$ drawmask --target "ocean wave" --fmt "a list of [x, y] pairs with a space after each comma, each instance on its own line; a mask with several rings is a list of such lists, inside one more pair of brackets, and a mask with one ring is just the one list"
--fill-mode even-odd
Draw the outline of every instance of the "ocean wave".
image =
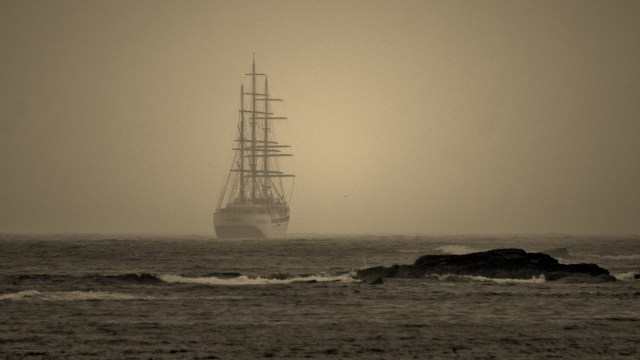
[[136, 295], [120, 293], [93, 291], [69, 291], [47, 292], [43, 292], [36, 290], [28, 290], [15, 293], [0, 295], [0, 301], [5, 300], [27, 300], [31, 299], [35, 300], [54, 301], [76, 301], [99, 300], [135, 300], [142, 299], [142, 297]]
[[440, 281], [472, 281], [487, 282], [491, 282], [499, 284], [537, 284], [544, 283], [546, 280], [543, 274], [538, 277], [533, 277], [529, 279], [501, 278], [492, 278], [480, 276], [464, 275], [445, 274], [443, 275], [431, 275], [427, 277], [432, 278], [436, 278]]
[[128, 274], [123, 274], [112, 276], [99, 276], [107, 279], [111, 279], [128, 282], [139, 283], [145, 283], [152, 284], [161, 282], [161, 279], [151, 274], [145, 273], [139, 273], [141, 274], [133, 273], [126, 273]]
[[274, 278], [252, 277], [244, 275], [232, 278], [206, 277], [188, 277], [177, 275], [166, 274], [158, 276], [159, 279], [168, 283], [174, 283], [227, 286], [260, 285], [287, 284], [295, 283], [326, 282], [352, 282], [356, 281], [352, 276], [348, 275], [325, 276], [325, 275], [298, 276], [288, 277], [278, 276]]
[[[64, 282], [75, 283], [81, 279], [95, 284], [108, 285], [116, 283], [127, 283], [143, 285], [160, 285], [170, 283], [177, 283], [211, 285], [245, 285], [286, 284], [302, 282], [351, 282], [356, 281], [350, 274], [336, 275], [308, 275], [274, 274], [262, 277], [252, 277], [233, 272], [216, 272], [200, 276], [173, 275], [173, 274], [158, 275], [146, 273], [127, 273], [115, 275], [104, 275], [92, 274], [80, 276], [38, 274], [34, 275], [19, 275], [12, 278], [13, 284], [41, 284], [45, 282], [57, 283]], [[34, 297], [39, 294], [27, 291], [22, 295]], [[91, 292], [95, 297], [96, 292]]]
[[640, 260], [640, 254], [636, 254], [616, 255], [610, 255], [590, 254], [586, 254], [587, 256], [592, 257], [610, 260]]
[[617, 280], [622, 281], [629, 281], [640, 280], [640, 272], [638, 271], [630, 271], [632, 272], [627, 272], [618, 274], [614, 274], [614, 276]]
[[162, 281], [153, 275], [146, 273], [124, 273], [126, 274], [112, 275], [91, 274], [79, 275], [51, 274], [27, 274], [15, 275], [10, 277], [11, 281], [16, 284], [37, 282], [40, 283], [45, 283], [47, 282], [56, 283], [68, 281], [75, 281], [82, 279], [103, 283], [124, 282], [153, 284], [154, 283], [162, 283]]
[[462, 245], [446, 245], [434, 249], [443, 253], [454, 255], [463, 255], [479, 251], [478, 249], [474, 249], [474, 248]]

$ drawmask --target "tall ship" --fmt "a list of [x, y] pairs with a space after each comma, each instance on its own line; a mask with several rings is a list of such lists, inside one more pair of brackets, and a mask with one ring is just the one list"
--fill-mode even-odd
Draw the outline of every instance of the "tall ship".
[[275, 115], [273, 110], [275, 103], [283, 100], [271, 97], [269, 91], [267, 74], [257, 73], [254, 59], [251, 73], [245, 75], [250, 78], [250, 90], [245, 92], [244, 83], [240, 86], [240, 103], [239, 118], [231, 156], [232, 162], [217, 204], [213, 219], [215, 231], [218, 238], [282, 238], [286, 233], [290, 217], [289, 203], [293, 187], [294, 175], [283, 172], [280, 168], [279, 158], [293, 155], [288, 153], [289, 145], [280, 144], [275, 138], [272, 125], [274, 121], [286, 120], [285, 117]]

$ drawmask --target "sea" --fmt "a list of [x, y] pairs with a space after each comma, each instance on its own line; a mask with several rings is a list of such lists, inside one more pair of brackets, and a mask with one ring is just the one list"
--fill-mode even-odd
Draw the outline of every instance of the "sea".
[[[640, 359], [640, 236], [509, 235], [492, 236], [394, 235], [294, 235], [278, 240], [222, 240], [206, 235], [177, 236], [68, 234], [60, 235], [0, 234], [0, 359], [257, 359], [262, 358], [327, 359]], [[497, 279], [447, 274], [421, 279], [387, 279], [376, 285], [358, 281], [353, 275], [356, 270], [379, 265], [410, 264], [424, 254], [461, 254], [499, 248], [520, 248], [530, 252], [547, 252], [563, 263], [595, 263], [609, 270], [618, 281], [607, 283], [545, 281], [544, 276], [530, 279]]]

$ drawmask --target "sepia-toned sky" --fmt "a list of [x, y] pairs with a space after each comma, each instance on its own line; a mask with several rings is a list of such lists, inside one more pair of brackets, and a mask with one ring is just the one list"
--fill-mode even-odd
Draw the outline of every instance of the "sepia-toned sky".
[[289, 233], [522, 233], [639, 234], [640, 226], [640, 1], [409, 1], [150, 1], [0, 1], [0, 232], [104, 232], [213, 233], [212, 215], [225, 174], [239, 107], [239, 87], [255, 53], [258, 71], [268, 73], [271, 93], [286, 100], [278, 109], [290, 119], [275, 129], [281, 142], [293, 145], [294, 158], [283, 160], [283, 167], [296, 174]]

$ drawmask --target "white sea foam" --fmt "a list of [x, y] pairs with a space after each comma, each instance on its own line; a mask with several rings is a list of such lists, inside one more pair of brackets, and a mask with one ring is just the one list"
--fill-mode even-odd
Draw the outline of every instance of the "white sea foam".
[[497, 283], [502, 284], [535, 284], [544, 283], [546, 280], [543, 274], [538, 277], [533, 276], [533, 277], [529, 279], [524, 279], [502, 278], [490, 278], [479, 276], [465, 276], [465, 277], [475, 281], [488, 281]]
[[28, 291], [23, 291], [16, 293], [12, 293], [8, 294], [0, 295], [0, 300], [14, 300], [26, 298], [31, 297], [35, 297], [41, 295], [42, 293], [36, 290], [26, 290]]
[[636, 271], [630, 271], [632, 272], [628, 272], [617, 274], [614, 275], [615, 278], [620, 281], [632, 281], [636, 280], [636, 275], [637, 277], [640, 273], [640, 272]]
[[467, 246], [459, 245], [446, 245], [437, 248], [434, 250], [437, 250], [443, 253], [445, 253], [455, 255], [463, 255], [479, 251], [477, 250]]
[[295, 277], [284, 279], [271, 278], [253, 277], [249, 277], [244, 275], [233, 278], [201, 277], [187, 277], [176, 275], [167, 274], [158, 276], [160, 280], [170, 283], [200, 284], [205, 285], [243, 286], [244, 285], [261, 285], [284, 284], [289, 284], [297, 282], [355, 282], [354, 278], [348, 275], [328, 276], [318, 275], [299, 277]]
[[499, 284], [535, 284], [544, 283], [546, 280], [543, 274], [538, 277], [533, 277], [529, 279], [500, 278], [492, 278], [480, 276], [462, 275], [445, 274], [443, 275], [436, 275], [437, 279], [441, 281], [454, 280], [458, 279], [475, 281], [488, 282], [493, 282]]
[[0, 295], [0, 301], [5, 300], [26, 300], [31, 299], [49, 301], [76, 301], [99, 300], [134, 300], [139, 299], [142, 297], [130, 294], [94, 291], [70, 291], [48, 292], [43, 292], [36, 290], [28, 290], [15, 293]]

